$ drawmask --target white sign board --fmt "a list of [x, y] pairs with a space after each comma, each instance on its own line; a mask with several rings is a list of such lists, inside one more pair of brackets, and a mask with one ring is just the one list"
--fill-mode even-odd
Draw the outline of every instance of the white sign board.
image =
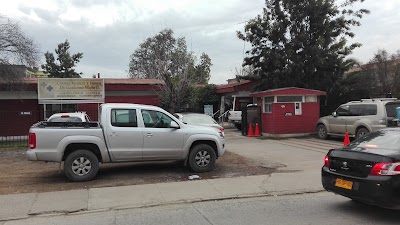
[[40, 78], [38, 81], [38, 95], [39, 103], [43, 104], [59, 102], [80, 103], [84, 102], [89, 103], [103, 103], [105, 98], [104, 89], [104, 79], [86, 78]]
[[213, 115], [213, 105], [204, 105], [204, 113], [212, 117]]

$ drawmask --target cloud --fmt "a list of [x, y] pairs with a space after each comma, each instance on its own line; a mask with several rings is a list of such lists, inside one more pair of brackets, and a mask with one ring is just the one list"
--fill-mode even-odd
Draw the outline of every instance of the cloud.
[[[245, 43], [236, 37], [236, 30], [243, 30], [244, 22], [261, 13], [265, 3], [264, 0], [254, 0], [250, 2], [246, 0], [194, 0], [190, 1], [174, 0], [84, 0], [64, 0], [60, 1], [42, 0], [39, 5], [36, 1], [14, 0], [3, 3], [0, 13], [19, 22], [26, 33], [39, 43], [42, 53], [49, 51], [53, 52], [58, 44], [68, 39], [71, 45], [71, 53], [83, 52], [83, 57], [77, 68], [77, 72], [83, 72], [87, 78], [98, 72], [108, 77], [126, 77], [129, 63], [129, 57], [144, 39], [157, 33], [161, 30], [167, 28], [173, 28], [176, 37], [181, 36], [186, 37], [188, 48], [199, 55], [203, 52], [207, 53], [211, 58], [213, 65], [211, 69], [211, 83], [224, 83], [229, 78], [235, 77], [235, 68], [240, 69], [243, 58], [243, 48], [250, 48], [249, 43]], [[400, 14], [396, 11], [400, 6], [400, 2], [395, 0], [385, 0], [385, 2], [377, 1], [368, 1], [356, 6], [371, 9], [371, 14], [364, 17], [361, 21], [363, 25], [353, 29], [357, 36], [350, 42], [359, 42], [364, 45], [360, 48], [355, 50], [352, 56], [365, 62], [369, 60], [379, 48], [385, 48], [390, 51], [400, 49], [396, 27], [400, 27]]]
[[[144, 39], [157, 33], [161, 30], [167, 28], [173, 28], [176, 37], [185, 36], [189, 49], [199, 56], [203, 51], [211, 57], [213, 65], [211, 73], [213, 82], [222, 83], [227, 79], [234, 76], [233, 72], [235, 68], [241, 66], [243, 42], [236, 38], [236, 31], [244, 26], [237, 24], [256, 15], [260, 11], [259, 7], [251, 12], [251, 7], [243, 1], [242, 4], [228, 6], [227, 10], [218, 9], [210, 9], [208, 14], [204, 11], [195, 13], [187, 12], [180, 13], [176, 10], [170, 9], [144, 20], [138, 19], [125, 20], [121, 19], [117, 22], [99, 27], [93, 24], [89, 17], [78, 17], [73, 20], [66, 20], [59, 16], [57, 12], [67, 12], [68, 10], [49, 11], [37, 8], [19, 7], [27, 16], [33, 12], [42, 20], [41, 24], [30, 19], [21, 24], [25, 30], [39, 42], [43, 53], [47, 51], [53, 52], [57, 45], [68, 38], [71, 46], [71, 53], [83, 52], [83, 57], [76, 70], [82, 72], [88, 77], [98, 72], [111, 77], [126, 77], [129, 63], [129, 57]], [[79, 1], [70, 3], [79, 9], [92, 7], [91, 1], [80, 5]], [[236, 13], [242, 9], [244, 13], [240, 15]], [[141, 15], [140, 9], [135, 15]], [[41, 61], [44, 62], [44, 56]]]

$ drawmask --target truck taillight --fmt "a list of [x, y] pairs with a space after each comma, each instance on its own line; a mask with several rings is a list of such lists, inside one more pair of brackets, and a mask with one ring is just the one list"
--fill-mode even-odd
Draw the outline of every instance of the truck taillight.
[[36, 134], [34, 133], [29, 133], [28, 140], [29, 149], [35, 149], [36, 147]]

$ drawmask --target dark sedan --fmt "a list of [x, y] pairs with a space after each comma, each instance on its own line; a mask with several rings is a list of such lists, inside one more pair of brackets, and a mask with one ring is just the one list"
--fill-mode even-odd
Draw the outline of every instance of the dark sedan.
[[322, 185], [328, 191], [365, 203], [382, 207], [400, 209], [400, 128], [390, 128], [370, 133], [360, 138], [355, 140], [345, 147], [340, 149], [333, 149], [329, 151], [324, 160], [324, 165], [322, 168]]

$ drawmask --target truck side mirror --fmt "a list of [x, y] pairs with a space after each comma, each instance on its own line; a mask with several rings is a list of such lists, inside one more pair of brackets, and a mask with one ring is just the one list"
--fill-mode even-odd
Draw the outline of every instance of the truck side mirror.
[[179, 124], [174, 121], [171, 121], [170, 125], [170, 129], [171, 128], [179, 129], [180, 128]]
[[333, 112], [332, 115], [333, 117], [337, 117], [337, 115], [338, 117], [337, 112]]

